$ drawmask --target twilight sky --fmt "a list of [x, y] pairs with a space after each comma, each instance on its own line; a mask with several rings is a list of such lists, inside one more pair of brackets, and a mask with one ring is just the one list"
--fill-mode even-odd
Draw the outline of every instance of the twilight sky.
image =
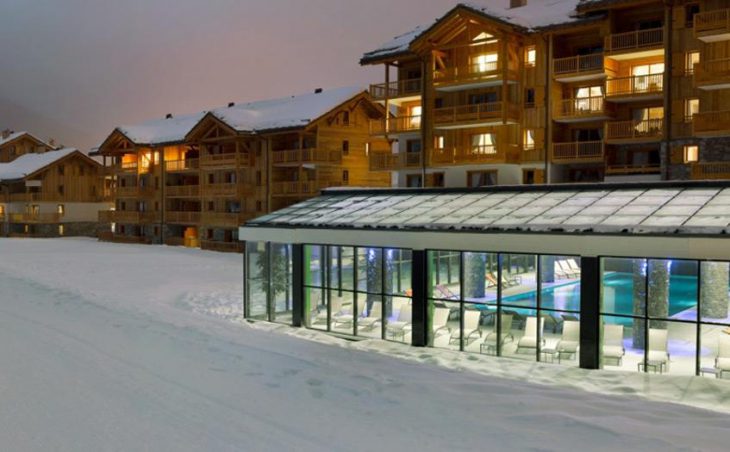
[[382, 67], [359, 67], [361, 54], [422, 23], [428, 23], [456, 4], [455, 0], [29, 0], [0, 0], [0, 128], [30, 129], [45, 137], [54, 136], [69, 145], [85, 149], [100, 142], [115, 126], [163, 116], [168, 112], [181, 113], [200, 111], [232, 101], [245, 101], [303, 93], [316, 88], [368, 84], [383, 79]]

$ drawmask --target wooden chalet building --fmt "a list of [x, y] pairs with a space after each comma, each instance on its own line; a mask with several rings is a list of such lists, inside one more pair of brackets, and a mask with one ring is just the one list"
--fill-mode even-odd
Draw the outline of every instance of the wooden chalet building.
[[6, 148], [2, 148], [3, 156], [15, 154], [12, 160], [0, 164], [0, 236], [25, 237], [96, 236], [98, 227], [97, 218], [99, 211], [108, 209], [111, 205], [109, 193], [104, 190], [105, 177], [102, 165], [76, 149], [70, 148], [55, 150], [28, 134], [27, 138], [16, 140], [16, 149], [6, 154]]
[[40, 153], [55, 149], [54, 145], [43, 140], [26, 131], [16, 132], [5, 130], [0, 133], [0, 163], [8, 163], [23, 155], [31, 153]]
[[240, 251], [237, 227], [247, 220], [317, 195], [324, 188], [343, 186], [391, 186], [389, 174], [369, 172], [368, 153], [389, 149], [388, 141], [369, 135], [369, 121], [384, 118], [384, 108], [370, 100], [369, 93], [359, 88], [342, 88], [283, 98], [228, 106], [195, 115], [174, 117], [116, 129], [99, 148], [99, 154], [111, 160], [116, 176], [115, 211], [102, 213], [101, 221], [114, 224], [101, 238], [115, 241], [194, 246], [221, 251]]
[[460, 4], [432, 24], [419, 27], [364, 55], [361, 64], [385, 66], [385, 82], [371, 86], [371, 95], [387, 108], [396, 108], [398, 117], [370, 122], [371, 135], [397, 142], [396, 150], [370, 153], [371, 170], [394, 173], [400, 186], [449, 186], [454, 187], [553, 182], [633, 181], [730, 178], [730, 109], [730, 0], [561, 0], [548, 2], [533, 0], [493, 0], [468, 5]]

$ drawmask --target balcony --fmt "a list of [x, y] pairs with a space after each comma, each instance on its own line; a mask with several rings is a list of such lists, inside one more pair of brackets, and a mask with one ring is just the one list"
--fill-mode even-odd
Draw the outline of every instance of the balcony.
[[590, 121], [605, 120], [610, 119], [613, 115], [613, 110], [607, 103], [604, 96], [594, 96], [590, 97], [575, 98], [559, 100], [554, 103], [553, 119], [557, 122], [564, 123], [572, 123]]
[[624, 33], [612, 34], [605, 38], [604, 51], [606, 55], [615, 60], [623, 60], [663, 55], [664, 51], [664, 28], [655, 28], [657, 29], [642, 30]]
[[695, 135], [709, 136], [718, 135], [725, 135], [730, 133], [730, 110], [726, 110], [724, 111], [719, 111], [698, 113], [693, 116], [693, 129]]
[[200, 185], [183, 185], [179, 186], [166, 186], [166, 197], [192, 198], [196, 198], [200, 197]]
[[201, 220], [201, 225], [234, 228], [238, 227], [250, 218], [252, 215], [240, 213], [218, 212], [203, 212]]
[[370, 120], [370, 134], [374, 136], [383, 136], [387, 134], [392, 134], [415, 133], [419, 132], [421, 128], [421, 116], [402, 116], [379, 120]]
[[240, 153], [230, 152], [232, 153], [214, 154], [203, 154], [200, 159], [200, 164], [201, 168], [210, 169], [232, 169], [238, 166], [248, 166], [249, 162], [249, 155], [246, 153]]
[[137, 224], [141, 223], [141, 213], [137, 211], [111, 211], [110, 214], [111, 222], [118, 223]]
[[299, 197], [306, 196], [313, 196], [318, 194], [322, 189], [346, 185], [346, 184], [341, 181], [284, 181], [282, 182], [274, 182], [271, 187], [273, 196], [295, 196]]
[[342, 163], [342, 151], [336, 151], [312, 148], [305, 149], [283, 150], [275, 150], [272, 154], [272, 160], [274, 165], [279, 166], [297, 166], [303, 164], [332, 164], [336, 165]]
[[656, 175], [661, 174], [661, 166], [658, 164], [649, 164], [639, 165], [629, 164], [625, 165], [611, 164], [606, 166], [605, 172], [606, 176], [628, 176], [651, 175]]
[[516, 71], [509, 69], [505, 80], [504, 66], [498, 61], [452, 67], [436, 70], [433, 75], [433, 82], [436, 89], [441, 91], [450, 92], [462, 90], [499, 86], [505, 83], [516, 83], [517, 77]]
[[101, 223], [110, 223], [114, 222], [114, 211], [110, 210], [103, 210], [98, 212], [98, 222]]
[[240, 253], [244, 251], [243, 242], [228, 242], [208, 240], [201, 240], [201, 249], [205, 250], [221, 252], [227, 252]]
[[203, 192], [204, 196], [214, 198], [226, 198], [237, 197], [239, 193], [239, 183], [220, 183], [218, 184], [208, 184], [204, 185]]
[[705, 90], [709, 90], [730, 89], [730, 58], [724, 58], [722, 59], [708, 60], [694, 65], [694, 79], [695, 87]]
[[138, 173], [138, 166], [137, 162], [122, 162], [115, 165], [114, 169], [116, 173]]
[[474, 146], [450, 148], [434, 149], [431, 159], [432, 165], [437, 166], [444, 165], [444, 166], [481, 163], [482, 164], [491, 164], [506, 163], [507, 154], [496, 145], [486, 145], [484, 146]]
[[171, 172], [194, 172], [200, 169], [200, 163], [199, 159], [185, 159], [181, 160], [166, 161], [165, 164], [166, 171]]
[[545, 153], [544, 149], [525, 149], [521, 151], [518, 150], [515, 154], [515, 163], [541, 163], [545, 161]]
[[396, 100], [400, 102], [404, 101], [415, 100], [421, 97], [422, 89], [422, 79], [418, 78], [419, 79], [408, 79], [387, 83], [370, 85], [370, 95], [377, 101], [392, 100]]
[[485, 127], [519, 122], [520, 114], [520, 110], [518, 106], [513, 103], [499, 102], [472, 104], [453, 107], [439, 108], [434, 110], [434, 126], [439, 129], [457, 129], [462, 128]]
[[553, 75], [555, 79], [560, 82], [575, 82], [605, 78], [607, 75], [603, 52], [594, 54], [555, 59], [553, 59]]
[[201, 216], [200, 212], [196, 211], [191, 211], [171, 212], [167, 211], [165, 220], [167, 223], [182, 224], [188, 225], [200, 223]]
[[603, 162], [605, 157], [605, 147], [603, 141], [588, 141], [584, 142], [552, 143], [551, 162], [556, 163], [566, 164], [573, 163], [582, 163]]
[[606, 123], [605, 141], [610, 144], [623, 144], [638, 143], [655, 142], [660, 141], [663, 137], [664, 119], [653, 119], [649, 120], [614, 121]]
[[422, 165], [422, 154], [419, 152], [408, 152], [400, 154], [395, 154], [385, 151], [387, 152], [372, 152], [369, 157], [369, 167], [370, 171], [393, 171], [410, 168], [420, 168]]
[[725, 9], [721, 10], [710, 11], [698, 13], [694, 17], [694, 34], [697, 39], [707, 43], [725, 41], [730, 40], [730, 9]]
[[651, 75], [642, 75], [616, 78], [608, 79], [606, 83], [606, 97], [608, 101], [621, 103], [635, 101], [658, 100], [663, 99], [663, 88], [664, 74], [653, 74]]
[[10, 223], [59, 223], [61, 220], [61, 215], [57, 213], [9, 213], [9, 219]]
[[694, 163], [691, 167], [691, 179], [696, 180], [726, 180], [730, 179], [730, 162], [705, 162], [701, 163]]

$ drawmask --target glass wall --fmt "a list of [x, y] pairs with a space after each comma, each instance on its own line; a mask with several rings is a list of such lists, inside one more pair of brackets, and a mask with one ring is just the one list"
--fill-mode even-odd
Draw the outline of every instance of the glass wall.
[[304, 249], [305, 260], [304, 265], [305, 325], [310, 328], [350, 335], [378, 338], [410, 343], [412, 336], [412, 295], [411, 280], [412, 258], [409, 250], [368, 247], [354, 247], [307, 245]]
[[292, 249], [291, 245], [285, 244], [258, 242], [246, 242], [246, 298], [248, 318], [288, 324], [292, 324], [293, 298], [293, 291], [292, 280], [293, 268]]
[[428, 295], [430, 326], [430, 345], [434, 347], [534, 360], [555, 362], [567, 365], [578, 365], [580, 294], [580, 259], [574, 257], [446, 251], [428, 251]]

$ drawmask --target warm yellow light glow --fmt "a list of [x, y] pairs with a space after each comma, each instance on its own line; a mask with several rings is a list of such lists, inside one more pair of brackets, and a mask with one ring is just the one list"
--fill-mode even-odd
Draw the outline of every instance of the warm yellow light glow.
[[482, 134], [476, 134], [471, 136], [472, 140], [472, 154], [496, 154], [497, 152], [495, 144], [495, 134], [491, 133], [484, 133]]
[[523, 146], [525, 150], [530, 150], [535, 149], [535, 130], [533, 129], [525, 129], [524, 132], [523, 142]]
[[409, 120], [411, 127], [416, 128], [420, 127], [421, 121], [422, 110], [422, 106], [414, 106], [410, 108], [409, 114], [410, 118]]
[[527, 67], [534, 67], [536, 64], [536, 48], [533, 46], [526, 48], [525, 59], [525, 63]]
[[498, 53], [489, 53], [487, 54], [478, 55], [472, 58], [472, 67], [474, 71], [479, 72], [489, 72], [494, 71], [498, 69]]
[[684, 159], [685, 163], [691, 163], [698, 162], [699, 158], [699, 147], [696, 145], [685, 145], [684, 148]]

